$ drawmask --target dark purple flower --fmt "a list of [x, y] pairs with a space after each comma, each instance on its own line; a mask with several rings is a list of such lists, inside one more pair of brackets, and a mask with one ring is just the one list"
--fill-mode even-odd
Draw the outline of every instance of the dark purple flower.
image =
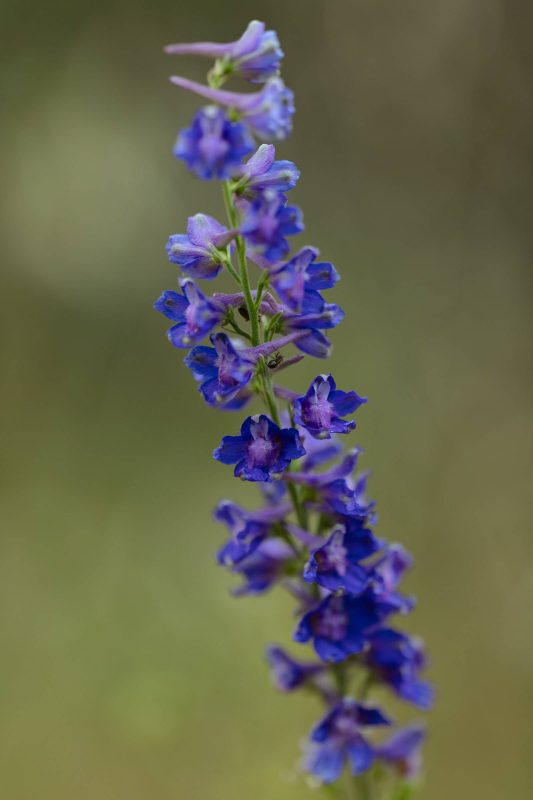
[[196, 278], [214, 279], [224, 264], [225, 254], [224, 250], [235, 235], [235, 231], [230, 231], [214, 219], [204, 214], [197, 214], [188, 219], [187, 234], [175, 234], [170, 237], [166, 246], [166, 250], [170, 261], [179, 265], [184, 273]]
[[333, 592], [342, 589], [353, 595], [359, 595], [365, 590], [369, 581], [369, 572], [359, 562], [371, 555], [379, 548], [379, 543], [370, 530], [355, 526], [351, 529], [339, 524], [333, 531], [326, 542], [312, 552], [304, 570], [303, 577], [308, 582], [315, 582], [321, 586]]
[[278, 538], [271, 537], [263, 540], [246, 556], [233, 567], [233, 572], [241, 575], [244, 579], [243, 585], [232, 592], [237, 596], [263, 593], [272, 587], [285, 573], [286, 564], [295, 558], [295, 553], [285, 542]]
[[366, 486], [368, 478], [368, 473], [363, 473], [354, 479], [350, 476], [356, 469], [361, 449], [355, 448], [347, 452], [341, 462], [324, 472], [303, 471], [290, 473], [286, 477], [293, 482], [316, 488], [321, 510], [334, 521], [338, 520], [347, 525], [350, 520], [358, 524], [374, 524], [376, 520], [375, 511], [375, 501], [369, 501], [366, 496]]
[[297, 343], [300, 334], [294, 333], [289, 335], [253, 348], [238, 348], [225, 333], [211, 334], [210, 340], [214, 347], [200, 346], [193, 348], [183, 361], [192, 372], [194, 377], [200, 384], [199, 390], [209, 405], [229, 410], [241, 408], [251, 397], [251, 392], [246, 388], [254, 373], [256, 363], [261, 356], [267, 357], [293, 342]]
[[265, 30], [265, 23], [254, 20], [250, 23], [241, 37], [234, 42], [226, 43], [199, 42], [187, 44], [172, 44], [164, 47], [166, 54], [189, 55], [199, 55], [223, 60], [219, 68], [222, 75], [236, 75], [254, 82], [261, 83], [279, 73], [279, 64], [283, 56], [277, 35], [273, 30]]
[[426, 666], [426, 658], [422, 643], [418, 640], [389, 628], [383, 628], [369, 635], [369, 647], [364, 656], [365, 662], [370, 668], [377, 679], [391, 687], [398, 696], [423, 710], [429, 710], [432, 705], [434, 694], [432, 686], [419, 678], [420, 673]]
[[232, 109], [239, 119], [247, 124], [257, 138], [269, 141], [285, 139], [290, 133], [292, 129], [292, 117], [294, 113], [294, 97], [292, 91], [286, 88], [284, 82], [279, 78], [275, 77], [268, 80], [260, 91], [246, 94], [210, 88], [204, 85], [179, 76], [170, 77], [172, 83], [180, 87], [193, 92], [224, 107]]
[[312, 639], [316, 653], [322, 660], [335, 663], [343, 660], [350, 655], [364, 650], [366, 633], [383, 621], [392, 610], [388, 604], [380, 599], [372, 590], [367, 589], [357, 597], [346, 595], [330, 595], [303, 616], [294, 634], [293, 640], [304, 643]]
[[300, 442], [298, 430], [291, 428], [281, 429], [264, 414], [245, 419], [239, 436], [227, 436], [223, 438], [221, 444], [214, 452], [214, 458], [225, 464], [236, 464], [234, 474], [244, 480], [269, 482], [279, 477], [289, 465], [291, 461], [305, 455], [305, 451]]
[[255, 199], [263, 192], [269, 190], [282, 194], [294, 188], [300, 176], [300, 172], [292, 162], [283, 160], [275, 161], [275, 147], [271, 144], [262, 144], [247, 162], [233, 172], [233, 176], [236, 182], [235, 191], [246, 198]]
[[[332, 348], [331, 341], [319, 330], [311, 329], [299, 340], [298, 347], [303, 353], [312, 357], [325, 359], [330, 357]], [[286, 329], [291, 330], [288, 326]]]
[[284, 196], [268, 188], [259, 198], [250, 203], [245, 203], [241, 226], [241, 230], [252, 256], [256, 254], [270, 262], [275, 262], [284, 256], [289, 250], [289, 245], [286, 237], [297, 234], [303, 230], [303, 225], [301, 212], [297, 207], [287, 205]]
[[153, 307], [171, 320], [177, 323], [170, 328], [167, 335], [174, 346], [182, 348], [188, 348], [196, 342], [200, 341], [221, 321], [223, 314], [219, 308], [201, 292], [191, 279], [179, 279], [183, 294], [173, 291], [164, 291]]
[[323, 672], [325, 668], [324, 665], [315, 663], [305, 663], [295, 660], [290, 656], [280, 647], [273, 646], [267, 649], [267, 659], [271, 668], [271, 672], [274, 684], [280, 691], [287, 692], [297, 689], [309, 681], [309, 679]]
[[234, 169], [255, 146], [246, 126], [241, 123], [231, 121], [222, 108], [210, 105], [200, 110], [194, 118], [191, 127], [183, 131], [179, 135], [173, 152], [176, 157], [184, 161], [192, 172], [202, 179], [228, 179]]
[[[192, 372], [195, 379], [200, 382], [199, 390], [208, 404], [214, 406], [225, 405], [239, 394], [250, 381], [255, 367], [255, 362], [246, 355], [246, 349], [238, 350], [225, 333], [217, 333], [210, 336], [213, 347], [201, 346], [194, 347], [183, 361]], [[243, 402], [236, 406], [241, 407], [250, 397], [241, 395]]]
[[225, 524], [231, 534], [231, 538], [220, 550], [217, 556], [218, 563], [227, 566], [237, 564], [250, 554], [271, 533], [272, 525], [283, 519], [291, 510], [291, 505], [287, 503], [279, 503], [273, 507], [267, 507], [253, 511], [248, 511], [230, 501], [225, 500], [220, 502], [216, 508], [214, 515], [216, 520]]
[[366, 399], [359, 396], [355, 391], [345, 392], [337, 389], [335, 382], [331, 375], [318, 375], [311, 384], [306, 394], [296, 399], [293, 404], [296, 423], [303, 426], [316, 439], [329, 438], [336, 433], [347, 433], [355, 427], [355, 420], [345, 421], [343, 417], [356, 411], [362, 404], [366, 403]]
[[387, 741], [376, 748], [376, 757], [395, 769], [401, 776], [408, 780], [414, 779], [418, 776], [421, 766], [421, 754], [420, 749], [425, 737], [425, 731], [423, 727], [417, 724], [411, 724], [395, 732]]
[[287, 488], [284, 482], [280, 481], [276, 481], [271, 483], [262, 483], [259, 485], [259, 489], [264, 500], [269, 506], [277, 506], [286, 498]]
[[408, 613], [414, 607], [414, 598], [406, 597], [397, 591], [397, 587], [406, 571], [411, 567], [413, 560], [411, 555], [399, 544], [390, 544], [382, 556], [372, 566], [372, 579], [375, 591], [383, 597], [386, 597], [389, 604], [394, 605], [396, 610], [401, 613]]
[[302, 464], [302, 471], [307, 472], [311, 472], [329, 461], [339, 455], [342, 450], [342, 446], [339, 441], [335, 441], [333, 437], [329, 440], [318, 440], [311, 436], [304, 429], [304, 445], [306, 449], [307, 455]]
[[345, 314], [343, 310], [336, 304], [324, 304], [323, 308], [320, 312], [303, 314], [288, 313], [283, 316], [283, 328], [287, 330], [308, 329], [312, 331], [331, 329], [337, 327], [344, 318]]
[[291, 311], [301, 314], [315, 314], [323, 311], [325, 303], [319, 291], [331, 288], [338, 282], [339, 276], [332, 264], [328, 262], [316, 263], [319, 252], [315, 247], [304, 247], [288, 261], [277, 267], [271, 271], [271, 282], [283, 302]]
[[283, 316], [281, 330], [286, 333], [291, 331], [302, 330], [306, 332], [298, 342], [296, 347], [306, 354], [318, 358], [328, 358], [331, 353], [331, 344], [321, 330], [335, 328], [343, 319], [345, 315], [343, 310], [336, 304], [325, 304], [321, 312], [312, 314], [302, 314], [288, 313]]
[[348, 477], [337, 479], [321, 487], [321, 495], [329, 509], [342, 517], [347, 517], [363, 521], [367, 521], [371, 524], [375, 522], [374, 510], [376, 501], [368, 500], [366, 496], [366, 490], [368, 478], [368, 474], [363, 474], [355, 478]]
[[373, 764], [375, 757], [375, 750], [367, 741], [361, 732], [361, 728], [391, 725], [390, 721], [379, 709], [364, 706], [348, 698], [342, 700], [331, 709], [311, 733], [311, 745], [307, 752], [304, 764], [304, 768], [324, 783], [331, 783], [340, 777], [345, 761], [348, 762], [352, 775], [356, 776], [364, 772]]
[[[340, 463], [334, 465], [326, 471], [318, 472], [312, 470], [308, 470], [304, 473], [299, 472], [289, 475], [290, 479], [295, 482], [314, 487], [321, 490], [325, 490], [333, 483], [339, 480], [344, 480], [353, 473], [357, 466], [359, 455], [363, 452], [361, 448], [355, 447], [348, 451], [344, 454]], [[314, 447], [322, 449], [322, 447], [335, 447], [335, 442], [331, 440], [327, 441], [313, 439], [307, 431], [304, 431], [304, 437], [306, 442], [312, 442]], [[342, 446], [336, 450], [337, 454], [342, 451]]]

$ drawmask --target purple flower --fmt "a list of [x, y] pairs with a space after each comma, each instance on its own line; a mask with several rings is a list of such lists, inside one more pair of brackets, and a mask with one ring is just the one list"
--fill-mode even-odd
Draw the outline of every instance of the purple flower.
[[318, 440], [313, 437], [304, 429], [303, 433], [304, 437], [304, 444], [307, 454], [302, 464], [302, 471], [307, 472], [311, 472], [329, 461], [339, 455], [342, 450], [342, 446], [340, 442], [333, 437], [328, 440]]
[[352, 479], [351, 475], [357, 467], [358, 458], [362, 451], [358, 448], [354, 448], [346, 454], [341, 463], [322, 473], [303, 471], [288, 474], [287, 478], [293, 482], [303, 484], [316, 489], [320, 502], [320, 509], [334, 521], [340, 521], [347, 525], [351, 522], [359, 524], [374, 524], [376, 520], [375, 511], [375, 501], [368, 500], [366, 496], [366, 487], [368, 479], [368, 473], [364, 473]]
[[[246, 351], [239, 351], [225, 333], [217, 333], [210, 336], [213, 347], [201, 346], [193, 348], [183, 361], [191, 371], [195, 379], [200, 382], [199, 390], [207, 403], [211, 405], [225, 405], [234, 398], [250, 381], [254, 371], [255, 365], [254, 361], [246, 356]], [[236, 407], [242, 407], [248, 397]]]
[[396, 590], [405, 572], [411, 567], [413, 559], [401, 545], [393, 544], [388, 546], [386, 550], [379, 560], [372, 565], [372, 578], [375, 590], [383, 597], [387, 597], [387, 602], [395, 607], [396, 611], [407, 614], [414, 606], [414, 599], [403, 595]]
[[192, 172], [202, 179], [226, 179], [230, 177], [236, 165], [240, 164], [243, 157], [253, 150], [254, 143], [246, 127], [241, 123], [230, 121], [224, 109], [211, 105], [200, 110], [194, 118], [191, 127], [183, 131], [179, 135], [173, 152], [176, 157], [184, 161]]
[[191, 279], [187, 278], [179, 280], [183, 294], [173, 291], [164, 291], [153, 307], [171, 320], [177, 323], [170, 328], [167, 335], [174, 346], [182, 348], [188, 348], [196, 342], [200, 341], [221, 321], [223, 314], [220, 309], [199, 290]]
[[368, 474], [364, 474], [355, 478], [348, 477], [337, 479], [321, 487], [321, 494], [330, 510], [341, 516], [374, 523], [375, 519], [374, 515], [375, 501], [367, 500], [366, 493]]
[[175, 234], [170, 237], [166, 246], [169, 261], [178, 264], [184, 273], [194, 278], [214, 279], [224, 264], [225, 255], [224, 250], [237, 233], [230, 231], [214, 219], [204, 214], [197, 214], [188, 219], [187, 234]]
[[255, 199], [264, 191], [269, 190], [282, 194], [294, 188], [300, 176], [300, 172], [292, 162], [283, 160], [275, 161], [275, 147], [271, 144], [262, 144], [246, 163], [233, 172], [233, 176], [236, 182], [235, 191], [246, 198]]
[[375, 751], [361, 733], [361, 728], [391, 725], [390, 721], [379, 709], [364, 706], [351, 699], [343, 699], [331, 709], [311, 733], [311, 747], [308, 749], [304, 767], [324, 783], [331, 783], [340, 777], [345, 761], [348, 761], [351, 773], [356, 776], [366, 771], [374, 763]]
[[311, 384], [305, 396], [297, 398], [293, 404], [296, 423], [305, 427], [310, 434], [317, 439], [330, 438], [333, 433], [347, 433], [355, 427], [355, 420], [345, 421], [343, 417], [356, 411], [362, 404], [366, 403], [366, 398], [361, 398], [355, 391], [347, 392], [337, 390], [335, 382], [331, 375], [318, 375]]
[[293, 312], [308, 314], [320, 313], [324, 309], [325, 303], [319, 291], [331, 288], [339, 281], [339, 275], [331, 263], [327, 262], [315, 263], [320, 252], [314, 247], [304, 247], [294, 256], [290, 260], [271, 270], [271, 281], [283, 303]]
[[345, 315], [343, 310], [336, 304], [324, 304], [323, 310], [319, 313], [300, 314], [288, 313], [283, 316], [281, 327], [283, 332], [302, 330], [307, 332], [298, 342], [297, 347], [306, 354], [318, 358], [328, 358], [331, 353], [331, 344], [321, 330], [335, 328], [343, 319]]
[[194, 347], [183, 361], [192, 372], [194, 377], [200, 384], [199, 390], [209, 405], [230, 410], [241, 408], [251, 397], [251, 392], [244, 389], [253, 377], [256, 363], [261, 356], [267, 356], [281, 349], [292, 342], [297, 343], [299, 334], [295, 333], [253, 348], [237, 348], [225, 333], [212, 334], [210, 339], [214, 347], [200, 346]]
[[273, 524], [283, 519], [291, 511], [291, 505], [286, 503], [280, 503], [273, 507], [267, 507], [253, 511], [248, 511], [228, 500], [219, 502], [214, 514], [216, 520], [226, 525], [231, 533], [231, 539], [220, 550], [217, 556], [218, 563], [227, 566], [237, 564], [250, 554], [269, 534]]
[[279, 73], [279, 64], [283, 56], [277, 35], [273, 30], [265, 30], [265, 23], [254, 20], [250, 22], [246, 30], [238, 40], [226, 44], [207, 42], [201, 42], [186, 44], [174, 44], [164, 47], [165, 52], [169, 54], [185, 55], [189, 54], [209, 57], [223, 60], [218, 70], [223, 76], [235, 74], [252, 82], [261, 83], [267, 79]]
[[289, 313], [284, 315], [283, 322], [284, 329], [291, 330], [302, 329], [317, 330], [332, 329], [338, 326], [344, 318], [345, 314], [343, 310], [336, 304], [324, 304], [322, 311], [315, 313], [297, 314]]
[[170, 79], [173, 84], [190, 91], [222, 106], [233, 110], [236, 115], [249, 126], [256, 137], [267, 141], [285, 139], [290, 133], [292, 129], [292, 117], [294, 113], [294, 100], [292, 91], [286, 88], [281, 78], [270, 78], [260, 91], [246, 94], [210, 88], [204, 85], [179, 76], [172, 76]]
[[419, 640], [413, 638], [389, 628], [383, 628], [369, 635], [369, 648], [365, 654], [365, 662], [371, 669], [378, 680], [390, 686], [399, 697], [423, 710], [429, 710], [432, 705], [434, 692], [430, 684], [419, 679], [420, 672], [426, 667], [426, 658], [422, 644]]
[[324, 671], [324, 665], [315, 663], [304, 663], [296, 660], [291, 657], [280, 647], [273, 646], [267, 649], [267, 659], [271, 668], [271, 672], [274, 684], [281, 691], [288, 692], [296, 689], [307, 683], [309, 679]]
[[304, 569], [303, 578], [308, 582], [314, 582], [332, 592], [342, 589], [353, 595], [359, 595], [365, 590], [369, 581], [369, 573], [359, 562], [371, 555], [379, 548], [379, 543], [370, 530], [358, 527], [349, 530], [343, 525], [335, 527], [326, 542], [312, 552], [309, 560]]
[[[271, 483], [262, 483], [259, 485], [259, 489], [264, 500], [268, 505], [276, 507], [286, 498], [287, 488], [284, 482], [280, 481], [276, 481]], [[290, 504], [288, 508], [291, 508]]]
[[348, 595], [330, 595], [303, 616], [294, 634], [294, 640], [303, 643], [312, 640], [317, 655], [324, 661], [338, 663], [350, 655], [364, 650], [366, 633], [383, 621], [392, 610], [386, 603], [381, 601], [372, 590], [368, 590], [356, 597]]
[[411, 724], [397, 731], [383, 744], [376, 748], [376, 757], [396, 770], [400, 775], [408, 780], [414, 779], [418, 776], [421, 766], [421, 756], [420, 749], [425, 737], [425, 731], [423, 727], [417, 724]]
[[246, 419], [242, 425], [240, 435], [236, 436], [225, 436], [220, 445], [213, 453], [214, 458], [225, 464], [236, 464], [234, 474], [244, 480], [269, 482], [277, 478], [288, 467], [292, 460], [305, 455], [305, 451], [300, 442], [298, 430], [291, 428], [281, 429], [265, 415], [257, 415]]
[[268, 188], [255, 202], [245, 204], [241, 227], [241, 231], [251, 252], [251, 256], [259, 256], [269, 262], [275, 262], [284, 256], [289, 250], [289, 245], [286, 237], [297, 234], [303, 230], [303, 225], [301, 212], [297, 207], [287, 205], [284, 196]]
[[272, 587], [285, 573], [286, 564], [294, 558], [294, 552], [285, 542], [278, 538], [268, 538], [260, 542], [256, 548], [233, 567], [233, 572], [241, 575], [244, 579], [244, 584], [232, 592], [237, 596], [263, 593]]

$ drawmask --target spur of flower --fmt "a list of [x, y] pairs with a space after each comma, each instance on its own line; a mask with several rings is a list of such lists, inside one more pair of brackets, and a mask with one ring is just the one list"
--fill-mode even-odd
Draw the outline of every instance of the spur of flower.
[[[184, 233], [171, 233], [166, 246], [169, 264], [181, 271], [177, 287], [163, 291], [154, 308], [172, 322], [167, 334], [172, 345], [185, 353], [184, 361], [207, 407], [238, 415], [238, 423], [229, 423], [212, 457], [242, 480], [255, 484], [261, 498], [256, 508], [246, 508], [227, 498], [219, 503], [213, 515], [228, 531], [215, 559], [234, 576], [234, 596], [263, 595], [281, 588], [296, 601], [292, 649], [308, 645], [305, 657], [272, 643], [266, 653], [274, 685], [282, 692], [304, 691], [320, 706], [300, 765], [313, 785], [336, 784], [338, 799], [381, 800], [386, 791], [396, 798], [409, 798], [420, 776], [425, 728], [417, 721], [396, 729], [393, 718], [379, 706], [388, 693], [421, 712], [430, 709], [435, 691], [424, 675], [429, 660], [422, 640], [401, 630], [401, 619], [415, 608], [414, 598], [402, 590], [402, 580], [414, 561], [405, 548], [377, 533], [376, 501], [368, 495], [369, 473], [359, 471], [360, 447], [343, 448], [343, 441], [354, 430], [368, 400], [351, 388], [339, 388], [331, 373], [318, 371], [308, 360], [329, 358], [333, 347], [329, 337], [343, 321], [345, 313], [330, 295], [341, 278], [337, 268], [312, 245], [292, 245], [304, 230], [302, 211], [289, 195], [299, 184], [300, 172], [293, 161], [279, 158], [273, 142], [285, 139], [292, 129], [293, 95], [280, 76], [282, 53], [277, 35], [262, 22], [252, 21], [240, 37], [228, 43], [204, 42], [168, 45], [167, 54], [213, 59], [204, 84], [174, 75], [171, 83], [207, 101], [178, 135], [173, 153], [199, 179], [220, 185], [225, 219], [200, 212], [189, 216]], [[307, 379], [288, 386], [284, 379], [295, 364], [308, 369]], [[234, 283], [233, 291], [206, 291], [221, 276]], [[225, 86], [233, 77], [252, 84], [250, 90]]]

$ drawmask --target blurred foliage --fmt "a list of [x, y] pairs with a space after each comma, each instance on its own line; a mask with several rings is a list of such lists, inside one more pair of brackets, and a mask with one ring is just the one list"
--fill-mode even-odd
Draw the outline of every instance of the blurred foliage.
[[[237, 602], [227, 593], [231, 582], [214, 564], [212, 555], [224, 534], [211, 521], [209, 509], [223, 495], [254, 503], [256, 494], [209, 457], [222, 434], [235, 432], [239, 419], [206, 409], [150, 305], [161, 289], [174, 287], [176, 274], [166, 263], [163, 244], [197, 210], [221, 214], [216, 188], [195, 182], [169, 155], [176, 131], [187, 122], [196, 103], [166, 82], [172, 70], [201, 78], [205, 64], [162, 56], [163, 43], [201, 38], [234, 39], [254, 16], [277, 28], [287, 55], [283, 73], [297, 95], [295, 134], [279, 151], [296, 161], [304, 174], [295, 198], [304, 208], [310, 238], [340, 270], [344, 280], [334, 295], [349, 315], [334, 337], [333, 371], [340, 386], [353, 387], [371, 399], [359, 415], [358, 440], [365, 447], [384, 535], [404, 541], [418, 559], [409, 586], [421, 599], [413, 625], [428, 641], [440, 697], [431, 724], [423, 800], [496, 800], [533, 797], [531, 749], [533, 580], [531, 522], [532, 434], [531, 187], [532, 167], [530, 4], [516, 0], [428, 0], [261, 0], [250, 2], [104, 0], [2, 0], [2, 224], [2, 546], [1, 569], [3, 673], [0, 689], [2, 795], [11, 800], [145, 800], [296, 799], [314, 796], [297, 775], [298, 744], [319, 711], [308, 698], [282, 698], [270, 688], [262, 653], [264, 642], [291, 637], [290, 604], [281, 596]], [[306, 362], [292, 376], [301, 389], [318, 369]]]

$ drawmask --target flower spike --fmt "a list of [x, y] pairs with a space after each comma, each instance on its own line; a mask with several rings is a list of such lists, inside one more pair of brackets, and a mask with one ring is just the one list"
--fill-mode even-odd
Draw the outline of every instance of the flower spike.
[[[208, 101], [178, 136], [173, 154], [201, 181], [221, 181], [226, 222], [201, 213], [189, 217], [186, 233], [170, 235], [166, 248], [169, 261], [180, 269], [179, 291], [164, 291], [153, 307], [173, 323], [167, 334], [174, 347], [187, 350], [184, 361], [208, 407], [240, 414], [240, 433], [223, 436], [212, 457], [233, 468], [234, 476], [257, 486], [261, 503], [251, 511], [230, 500], [220, 501], [213, 515], [228, 530], [215, 558], [235, 578], [234, 597], [261, 596], [271, 591], [285, 590], [296, 605], [293, 639], [297, 648], [307, 644], [311, 657], [293, 655], [276, 644], [266, 650], [274, 684], [281, 692], [311, 691], [324, 707], [307, 741], [302, 767], [316, 785], [338, 784], [331, 791], [341, 800], [351, 796], [411, 798], [420, 770], [425, 729], [417, 722], [395, 729], [391, 718], [375, 703], [389, 695], [421, 711], [430, 710], [435, 692], [424, 676], [428, 660], [422, 640], [402, 631], [397, 621], [412, 611], [415, 601], [400, 586], [414, 559], [402, 546], [376, 535], [376, 502], [367, 495], [369, 472], [359, 472], [360, 447], [343, 450], [342, 440], [356, 428], [354, 416], [367, 400], [353, 390], [339, 390], [331, 374], [308, 373], [302, 380], [293, 366], [305, 371], [311, 358], [327, 359], [345, 313], [330, 295], [340, 279], [339, 271], [312, 246], [291, 246], [304, 227], [301, 209], [287, 200], [301, 176], [293, 161], [277, 159], [274, 142], [285, 139], [291, 132], [295, 98], [278, 73], [283, 55], [276, 33], [254, 19], [239, 38], [228, 43], [202, 42], [166, 46], [168, 55], [194, 55], [214, 59], [205, 84], [174, 75], [170, 82]], [[195, 281], [216, 279], [221, 273], [235, 285], [219, 287], [209, 296]], [[225, 85], [235, 76], [259, 85], [244, 93]], [[261, 409], [242, 420], [244, 406], [253, 403]], [[296, 381], [288, 386], [283, 379], [293, 373]]]

